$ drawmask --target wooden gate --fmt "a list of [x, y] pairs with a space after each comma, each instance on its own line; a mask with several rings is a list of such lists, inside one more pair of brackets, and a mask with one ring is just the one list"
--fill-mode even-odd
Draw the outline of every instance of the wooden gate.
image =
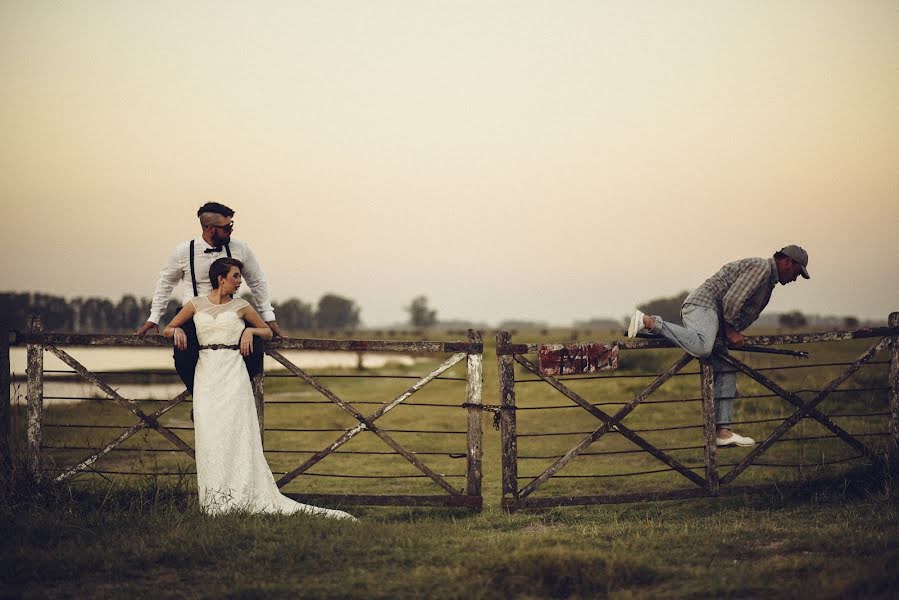
[[[330, 444], [282, 476], [277, 483], [281, 488], [361, 433], [372, 433], [442, 489], [444, 493], [435, 495], [287, 494], [298, 499], [316, 498], [343, 503], [381, 505], [437, 505], [481, 509], [482, 449], [481, 407], [483, 346], [479, 333], [470, 331], [466, 342], [329, 340], [280, 338], [266, 344], [266, 353], [286, 368], [291, 375], [302, 380], [358, 422]], [[97, 373], [90, 370], [60, 347], [67, 346], [114, 347], [171, 347], [171, 341], [155, 336], [67, 334], [44, 332], [39, 318], [30, 318], [27, 332], [16, 334], [13, 343], [27, 345], [27, 458], [29, 470], [35, 480], [40, 480], [49, 471], [54, 481], [63, 482], [83, 473], [109, 474], [117, 472], [96, 470], [95, 463], [141, 431], [154, 431], [168, 441], [173, 450], [194, 458], [193, 447], [174, 431], [193, 429], [161, 424], [161, 418], [182, 403], [192, 401], [185, 389], [152, 412], [144, 411], [135, 399], [125, 397]], [[466, 395], [456, 404], [466, 423], [466, 467], [464, 487], [458, 489], [449, 483], [445, 476], [428, 466], [416, 453], [397, 442], [377, 421], [460, 362], [465, 366]], [[119, 424], [109, 427], [121, 430], [118, 435], [73, 464], [49, 470], [43, 458], [45, 428], [53, 426], [92, 428], [90, 424], [44, 424], [44, 351], [54, 354], [82, 379], [94, 385], [104, 396], [137, 418], [131, 425]], [[284, 356], [282, 350], [303, 350], [421, 354], [450, 353], [450, 358], [395, 397], [385, 400], [377, 410], [366, 415]], [[265, 432], [264, 373], [253, 380], [261, 432]], [[9, 370], [7, 361], [4, 380], [8, 392]], [[8, 362], [9, 336], [3, 339]], [[56, 447], [68, 451], [89, 448], [79, 447]]]
[[[810, 343], [869, 338], [878, 340], [807, 401], [796, 393], [788, 391], [758, 370], [751, 367], [727, 352], [717, 355], [724, 361], [794, 407], [794, 411], [765, 439], [759, 443], [727, 472], [719, 475], [718, 449], [715, 442], [716, 431], [713, 378], [713, 368], [709, 360], [700, 360], [699, 377], [703, 435], [702, 439], [703, 465], [684, 465], [670, 451], [688, 449], [683, 447], [666, 449], [648, 441], [642, 432], [627, 426], [623, 420], [668, 381], [696, 359], [687, 354], [683, 355], [612, 415], [573, 390], [560, 378], [544, 374], [526, 355], [538, 352], [538, 344], [513, 344], [507, 332], [498, 332], [496, 350], [499, 369], [501, 400], [500, 413], [502, 456], [502, 505], [506, 510], [534, 507], [625, 502], [736, 494], [748, 491], [747, 487], [729, 485], [751, 465], [760, 464], [758, 459], [803, 419], [814, 419], [864, 458], [878, 462], [885, 457], [838, 425], [818, 408], [824, 400], [879, 352], [889, 347], [889, 413], [875, 413], [889, 416], [890, 430], [881, 434], [889, 436], [889, 450], [895, 460], [899, 453], [899, 355], [897, 339], [899, 332], [899, 313], [892, 313], [888, 327], [816, 334], [749, 337], [746, 343], [761, 346]], [[593, 444], [610, 433], [619, 434], [637, 447], [633, 452], [645, 452], [665, 465], [663, 470], [677, 473], [694, 485], [684, 489], [597, 495], [559, 495], [535, 497], [534, 493]], [[518, 476], [519, 460], [517, 421], [516, 388], [516, 363], [527, 373], [537, 377], [527, 382], [543, 381], [600, 422], [592, 431], [579, 433], [584, 436], [561, 456], [526, 458], [555, 458], [553, 462], [538, 475]], [[636, 339], [617, 342], [622, 350], [643, 350], [674, 347], [668, 341]], [[518, 484], [521, 479], [528, 480], [521, 488]], [[633, 475], [658, 472], [647, 471]], [[553, 435], [533, 433], [529, 435]]]

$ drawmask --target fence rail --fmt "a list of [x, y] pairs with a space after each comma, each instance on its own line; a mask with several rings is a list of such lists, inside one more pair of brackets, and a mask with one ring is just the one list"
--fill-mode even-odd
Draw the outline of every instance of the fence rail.
[[[556, 377], [545, 374], [526, 356], [536, 354], [544, 344], [512, 342], [509, 332], [498, 332], [496, 351], [499, 371], [502, 460], [502, 506], [508, 510], [527, 508], [727, 495], [745, 492], [753, 487], [731, 485], [750, 466], [770, 468], [804, 466], [796, 463], [763, 462], [759, 459], [776, 444], [831, 436], [803, 436], [785, 437], [803, 418], [815, 421], [853, 450], [853, 457], [821, 461], [821, 465], [840, 464], [860, 457], [876, 463], [887, 458], [861, 440], [875, 434], [868, 432], [851, 433], [835, 422], [835, 418], [889, 416], [889, 431], [880, 434], [889, 436], [887, 453], [894, 467], [899, 459], [899, 313], [891, 313], [887, 326], [834, 332], [748, 337], [747, 344], [766, 346], [874, 339], [875, 343], [853, 361], [798, 365], [792, 368], [832, 366], [843, 367], [840, 373], [820, 389], [790, 392], [763, 373], [778, 367], [753, 368], [734, 356], [739, 350], [719, 350], [716, 357], [769, 392], [750, 396], [780, 398], [793, 408], [788, 417], [745, 421], [741, 424], [769, 422], [778, 424], [774, 431], [736, 462], [719, 464], [715, 417], [714, 368], [712, 359], [698, 359], [699, 370], [685, 371], [694, 358], [685, 353], [661, 374], [649, 375], [626, 374]], [[582, 495], [557, 494], [539, 497], [534, 494], [552, 479], [569, 479], [622, 477], [670, 472], [678, 474], [694, 485], [685, 489]], [[864, 365], [889, 362], [888, 386], [861, 386], [855, 390], [889, 391], [889, 411], [824, 414], [819, 408], [822, 402], [833, 394], [844, 390], [837, 389]], [[623, 421], [640, 405], [658, 405], [687, 401], [701, 402], [702, 424], [641, 428], [630, 428]], [[523, 410], [546, 410], [563, 408], [582, 409], [600, 422], [590, 431], [518, 431], [518, 413]], [[561, 474], [578, 456], [605, 456], [646, 453], [661, 463], [658, 468], [620, 473]], [[606, 380], [649, 376], [653, 380], [627, 402], [591, 402], [570, 387], [572, 381]], [[534, 384], [545, 383], [572, 403], [566, 405], [518, 406], [516, 384]], [[518, 439], [542, 436], [580, 436], [579, 441], [563, 453], [547, 452], [519, 455]], [[649, 400], [650, 396], [674, 377], [699, 376], [699, 397]], [[702, 428], [702, 444], [660, 446], [647, 440], [647, 432]], [[637, 339], [619, 341], [619, 349], [641, 351], [676, 347], [665, 339]], [[616, 435], [632, 443], [636, 449], [587, 452], [589, 448], [606, 435]], [[550, 459], [550, 464], [537, 474], [519, 475], [520, 460]], [[672, 454], [677, 451], [702, 449], [703, 464], [685, 464]], [[890, 347], [889, 361], [873, 361], [873, 356]], [[601, 406], [616, 406], [615, 413], [606, 413]], [[804, 391], [815, 395], [806, 401], [799, 396]], [[529, 377], [516, 377], [516, 366]], [[725, 467], [730, 468], [725, 474], [718, 471]]]

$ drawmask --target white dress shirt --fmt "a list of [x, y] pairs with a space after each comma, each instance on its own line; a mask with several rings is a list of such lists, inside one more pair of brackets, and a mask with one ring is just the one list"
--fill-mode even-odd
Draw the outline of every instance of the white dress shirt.
[[[148, 321], [158, 324], [176, 285], [182, 281], [186, 284], [181, 304], [186, 305], [194, 296], [191, 278], [190, 258], [189, 253], [190, 241], [185, 241], [177, 246], [161, 271], [155, 289]], [[231, 238], [229, 245], [232, 257], [241, 261], [245, 267], [241, 270], [243, 280], [249, 287], [252, 293], [255, 307], [264, 321], [274, 321], [275, 317], [270, 298], [270, 293], [267, 280], [254, 255], [245, 242]], [[206, 253], [206, 249], [213, 248], [201, 237], [194, 240], [194, 264], [198, 295], [202, 296], [211, 293], [212, 287], [209, 278], [209, 269], [214, 260], [227, 256], [226, 251]]]

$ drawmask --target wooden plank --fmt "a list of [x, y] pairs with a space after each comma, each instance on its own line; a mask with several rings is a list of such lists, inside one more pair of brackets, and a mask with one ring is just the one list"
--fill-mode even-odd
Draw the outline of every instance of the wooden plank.
[[[473, 347], [467, 342], [361, 340], [306, 339], [276, 338], [265, 345], [277, 350], [306, 350], [368, 352], [483, 352], [483, 347]], [[15, 335], [15, 344], [39, 343], [60, 346], [171, 347], [171, 341], [161, 336], [148, 336], [62, 333], [20, 333]], [[899, 325], [843, 331], [769, 336], [750, 336], [745, 339], [747, 344], [760, 346], [812, 343], [881, 337], [899, 335]], [[621, 349], [641, 349], [672, 348], [677, 347], [665, 339], [624, 339], [615, 341]], [[535, 354], [540, 344], [530, 344], [510, 344], [497, 351], [501, 354]]]
[[[469, 353], [467, 361], [467, 378], [466, 397], [468, 424], [467, 443], [466, 496], [482, 496], [482, 477], [483, 436], [482, 421], [483, 355], [479, 353]], [[481, 333], [470, 329], [468, 333], [469, 342], [473, 344], [481, 343]]]
[[[886, 327], [864, 328], [860, 329], [830, 332], [809, 333], [786, 335], [750, 336], [746, 337], [746, 344], [750, 345], [769, 346], [840, 341], [856, 339], [876, 338], [886, 336], [899, 335], [899, 326], [888, 326]], [[662, 338], [639, 338], [637, 339], [624, 339], [615, 341], [621, 349], [644, 349], [673, 348], [678, 347], [671, 342]], [[503, 352], [511, 354], [533, 354], [538, 352], [540, 343], [511, 345], [504, 348]]]
[[[754, 448], [734, 467], [720, 481], [722, 486], [731, 482], [741, 473], [752, 464], [754, 460], [763, 454], [781, 437], [819, 404], [835, 389], [844, 382], [864, 364], [889, 343], [889, 338], [883, 338], [864, 353], [826, 386], [807, 403], [802, 403], [800, 408], [789, 417], [765, 440]], [[849, 435], [851, 445], [861, 447], [867, 456], [872, 452]], [[721, 355], [725, 360], [738, 368], [742, 364], [727, 355]]]
[[[483, 352], [483, 346], [464, 342], [424, 341], [349, 340], [317, 339], [296, 339], [279, 337], [267, 342], [265, 347], [277, 350], [308, 350], [331, 351], [367, 352], [436, 353]], [[108, 346], [131, 347], [171, 347], [171, 340], [160, 336], [150, 336], [60, 333], [26, 333], [16, 335], [16, 344], [39, 343], [58, 346]]]
[[[605, 424], [583, 439], [573, 448], [520, 491], [519, 497], [527, 497], [559, 470], [609, 430], [614, 430], [659, 460], [668, 465], [701, 487], [707, 486], [705, 480], [675, 459], [654, 446], [620, 422], [633, 408], [630, 404], [618, 412], [624, 414], [617, 419], [594, 406], [572, 390], [557, 380], [539, 373], [539, 368], [524, 357], [516, 354], [514, 360], [548, 383], [554, 388], [589, 412]], [[683, 358], [674, 365], [681, 368], [690, 361]]]
[[[890, 352], [889, 381], [890, 390], [889, 394], [890, 416], [890, 463], [895, 472], [899, 472], [899, 335], [893, 335], [890, 342], [891, 346]], [[889, 315], [889, 322], [890, 327], [899, 327], [899, 312], [894, 312]]]
[[0, 323], [0, 466], [10, 468], [12, 458], [11, 449], [11, 395], [10, 390], [12, 382], [10, 365], [9, 336], [9, 331], [5, 323]]
[[[70, 478], [88, 468], [103, 456], [107, 454], [138, 432], [150, 427], [146, 421], [141, 420], [125, 431], [93, 454], [59, 475], [53, 481], [60, 482]], [[185, 400], [190, 394], [186, 389], [172, 400], [161, 407], [151, 415], [155, 419], [157, 419]]]
[[323, 504], [331, 506], [352, 505], [393, 506], [436, 506], [468, 508], [480, 511], [483, 503], [482, 496], [462, 495], [371, 495], [349, 494], [304, 494], [288, 492], [283, 492], [284, 495], [299, 502], [316, 505]]
[[[43, 346], [38, 343], [29, 343], [26, 350], [27, 358], [26, 372], [28, 377], [27, 388], [27, 426], [28, 468], [33, 481], [40, 482], [42, 475], [42, 419], [43, 397]], [[41, 333], [43, 326], [40, 317], [36, 315], [30, 315], [26, 329], [32, 334]]]
[[448, 359], [428, 375], [418, 381], [390, 402], [381, 407], [366, 418], [353, 407], [338, 397], [319, 382], [294, 365], [275, 350], [266, 349], [266, 352], [294, 373], [358, 419], [360, 423], [346, 432], [324, 449], [316, 453], [299, 466], [281, 477], [277, 482], [278, 486], [282, 487], [364, 430], [368, 429], [374, 433], [445, 490], [452, 494], [460, 493], [441, 477], [426, 466], [416, 457], [402, 447], [385, 432], [380, 431], [373, 422], [394, 408], [441, 374], [465, 358], [465, 354], [456, 354]]
[[517, 448], [515, 382], [514, 362], [513, 355], [507, 351], [511, 344], [511, 334], [507, 331], [499, 331], [496, 335], [496, 347], [500, 392], [500, 416], [502, 455], [502, 498], [518, 499], [517, 460]]
[[516, 499], [503, 499], [502, 508], [509, 511], [567, 506], [629, 503], [668, 500], [689, 499], [707, 497], [711, 495], [706, 488], [688, 488], [665, 491], [655, 491], [602, 495], [531, 497]]
[[602, 343], [582, 343], [580, 344], [541, 344], [538, 348], [538, 361], [539, 369], [542, 374], [550, 376], [571, 375], [593, 373], [603, 370], [614, 370], [618, 368], [619, 364], [618, 345]]
[[756, 336], [750, 336], [746, 338], [746, 345], [760, 345], [764, 346], [773, 345], [800, 344], [839, 341], [858, 339], [877, 338], [899, 334], [899, 327], [894, 326], [880, 327], [830, 332], [784, 335]]
[[329, 340], [279, 338], [268, 343], [273, 349], [286, 350], [321, 350], [363, 352], [398, 352], [421, 353], [454, 353], [483, 352], [483, 346], [466, 342], [410, 341], [360, 340]]
[[[549, 508], [565, 506], [615, 504], [703, 498], [711, 496], [708, 490], [696, 488], [665, 490], [605, 495], [563, 496], [540, 498], [531, 497], [519, 500], [511, 499], [503, 499], [502, 508], [508, 511]], [[730, 486], [721, 488], [718, 495], [722, 497], [761, 493], [782, 495], [785, 490], [794, 491], [800, 491], [807, 488], [807, 484], [783, 482], [779, 484], [751, 486]]]
[[265, 436], [265, 429], [264, 425], [265, 419], [264, 381], [264, 370], [252, 378], [251, 383], [256, 409], [261, 442], [264, 448]]
[[47, 349], [68, 365], [86, 380], [92, 383], [103, 391], [118, 404], [131, 412], [136, 416], [147, 423], [148, 427], [156, 431], [177, 447], [193, 458], [195, 458], [194, 450], [170, 430], [163, 426], [154, 418], [146, 414], [136, 405], [123, 397], [116, 391], [106, 384], [67, 353], [53, 346], [47, 346]]
[[716, 409], [714, 395], [714, 371], [711, 361], [702, 358], [701, 365], [700, 385], [701, 389], [704, 439], [705, 476], [709, 493], [716, 496], [720, 489], [718, 474], [718, 456], [716, 440], [717, 434], [717, 426], [715, 420]]

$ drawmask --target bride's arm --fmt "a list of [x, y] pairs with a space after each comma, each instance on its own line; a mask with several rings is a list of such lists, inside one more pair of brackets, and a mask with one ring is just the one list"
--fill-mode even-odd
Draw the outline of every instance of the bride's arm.
[[273, 336], [273, 332], [254, 309], [249, 305], [238, 311], [238, 315], [249, 325], [243, 332], [240, 339], [240, 351], [243, 356], [247, 356], [253, 352], [253, 335], [258, 336], [265, 340], [271, 340]]
[[174, 338], [174, 344], [178, 349], [183, 350], [187, 348], [187, 337], [181, 326], [192, 318], [195, 312], [195, 308], [193, 303], [187, 303], [167, 325], [164, 330], [163, 335], [168, 338]]
[[245, 331], [266, 340], [271, 340], [273, 337], [273, 331], [250, 304], [239, 311], [238, 314], [249, 326]]

